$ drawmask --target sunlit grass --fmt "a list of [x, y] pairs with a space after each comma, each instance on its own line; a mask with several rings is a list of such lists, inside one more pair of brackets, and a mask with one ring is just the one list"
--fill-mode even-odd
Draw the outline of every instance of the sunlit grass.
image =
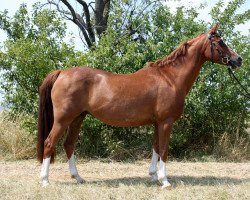
[[50, 172], [50, 186], [42, 189], [39, 178], [40, 166], [35, 160], [26, 160], [28, 161], [8, 162], [0, 161], [0, 175], [1, 179], [0, 190], [0, 199], [123, 199], [196, 199], [250, 199], [250, 167], [249, 163], [234, 163], [198, 162], [194, 163], [186, 162], [169, 162], [167, 166], [169, 173], [169, 178], [173, 186], [172, 191], [162, 190], [159, 184], [151, 183], [148, 174], [147, 176], [149, 160], [138, 161], [134, 162], [104, 162], [97, 160], [86, 161], [82, 160], [78, 162], [78, 166], [79, 172], [86, 181], [83, 185], [77, 185], [75, 180], [71, 179], [68, 170], [67, 163], [58, 163], [51, 165]]

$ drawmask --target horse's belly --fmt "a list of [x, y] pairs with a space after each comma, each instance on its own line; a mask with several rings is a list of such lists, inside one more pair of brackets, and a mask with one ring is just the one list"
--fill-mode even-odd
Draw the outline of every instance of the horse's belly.
[[94, 117], [105, 123], [113, 126], [124, 127], [136, 126], [140, 126], [148, 124], [152, 124], [154, 120], [153, 119], [153, 115], [145, 112], [139, 112], [133, 111], [128, 109], [128, 110], [119, 111], [115, 112], [111, 112], [111, 110], [101, 110], [91, 113]]
[[153, 120], [140, 120], [136, 119], [136, 120], [127, 119], [123, 119], [119, 120], [120, 119], [113, 120], [115, 119], [109, 119], [101, 117], [95, 117], [106, 124], [113, 126], [120, 127], [130, 127], [141, 126], [149, 124], [152, 124], [153, 122]]

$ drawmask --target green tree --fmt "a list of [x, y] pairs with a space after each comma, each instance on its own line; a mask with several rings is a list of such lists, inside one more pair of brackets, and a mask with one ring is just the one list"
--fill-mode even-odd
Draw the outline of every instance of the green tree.
[[[210, 154], [214, 153], [218, 156], [227, 156], [235, 159], [240, 158], [241, 153], [249, 157], [250, 155], [246, 152], [249, 148], [249, 136], [246, 130], [250, 115], [249, 116], [250, 100], [242, 94], [244, 92], [235, 81], [231, 79], [225, 67], [218, 65], [214, 65], [207, 63], [203, 68], [198, 79], [186, 101], [186, 107], [184, 115], [175, 128], [173, 138], [172, 152], [177, 156], [184, 155], [190, 155], [199, 154], [204, 155], [204, 153]], [[219, 23], [222, 34], [222, 39], [237, 52], [238, 52], [244, 61], [243, 67], [235, 72], [237, 76], [246, 88], [250, 85], [249, 78], [250, 73], [249, 60], [250, 36], [246, 36], [235, 30], [236, 26], [250, 20], [250, 9], [241, 14], [237, 13], [237, 9], [244, 4], [245, 0], [235, 0], [231, 2], [223, 9], [224, 1], [218, 1], [211, 11], [211, 15], [213, 20], [211, 24]], [[182, 130], [185, 130], [185, 134], [180, 134]]]
[[76, 65], [79, 62], [78, 59], [81, 55], [75, 52], [73, 44], [67, 44], [64, 42], [66, 26], [65, 25], [55, 11], [43, 10], [39, 10], [35, 5], [31, 17], [28, 13], [26, 5], [24, 3], [12, 18], [9, 17], [7, 11], [0, 14], [0, 28], [7, 33], [7, 39], [4, 43], [4, 47], [0, 53], [0, 68], [3, 73], [3, 81], [0, 88], [4, 91], [6, 107], [10, 107], [12, 111], [19, 113], [23, 112], [35, 115], [37, 111], [37, 105], [38, 89], [43, 79], [50, 71]]
[[[168, 54], [172, 51], [181, 43], [205, 31], [212, 25], [216, 23], [220, 23], [224, 41], [235, 49], [244, 59], [244, 66], [236, 72], [239, 78], [245, 86], [249, 86], [249, 55], [248, 51], [249, 47], [249, 38], [234, 30], [236, 26], [249, 20], [249, 10], [242, 14], [236, 14], [238, 9], [245, 1], [234, 1], [230, 2], [224, 9], [222, 6], [224, 1], [219, 1], [211, 11], [213, 21], [210, 25], [197, 19], [198, 12], [193, 8], [186, 9], [182, 7], [178, 8], [175, 14], [171, 13], [169, 8], [165, 6], [159, 5], [152, 11], [146, 13], [137, 19], [138, 29], [137, 35], [124, 35], [122, 31], [121, 24], [123, 16], [119, 4], [115, 6], [116, 10], [109, 19], [110, 21], [106, 34], [100, 39], [99, 44], [94, 51], [87, 54], [88, 61], [93, 66], [102, 69], [119, 73], [128, 73], [136, 71], [140, 68], [148, 61], [154, 61]], [[186, 108], [183, 116], [176, 124], [172, 135], [171, 150], [171, 154], [176, 157], [182, 156], [199, 155], [217, 153], [217, 155], [230, 155], [233, 151], [221, 152], [227, 150], [223, 147], [231, 147], [238, 142], [243, 141], [242, 146], [231, 158], [237, 156], [240, 150], [246, 156], [249, 145], [249, 137], [246, 132], [247, 122], [249, 119], [249, 100], [241, 94], [241, 90], [237, 84], [230, 79], [226, 67], [214, 65], [207, 63], [203, 68], [199, 77], [186, 101]], [[103, 140], [103, 134], [109, 130], [109, 136], [113, 142], [117, 143], [116, 147], [120, 155], [119, 149], [126, 149], [126, 153], [129, 148], [133, 150], [139, 146], [150, 151], [152, 138], [148, 136], [153, 134], [152, 128], [142, 129], [115, 129], [93, 120], [100, 133], [98, 141]], [[88, 129], [88, 123], [85, 123], [85, 130]], [[227, 137], [228, 141], [223, 141], [223, 137]], [[139, 24], [143, 24], [142, 28]]]
[[[170, 53], [181, 43], [207, 30], [211, 25], [220, 22], [223, 33], [222, 37], [225, 42], [233, 47], [242, 57], [244, 61], [244, 66], [236, 72], [245, 87], [249, 85], [249, 36], [243, 36], [233, 28], [249, 20], [249, 10], [242, 14], [237, 14], [238, 8], [245, 2], [241, 0], [232, 0], [225, 8], [220, 0], [211, 11], [213, 22], [209, 24], [197, 19], [198, 13], [194, 8], [187, 9], [183, 7], [178, 8], [176, 13], [172, 13], [168, 7], [158, 3], [154, 3], [154, 9], [147, 9], [153, 1], [143, 0], [144, 7], [137, 6], [133, 7], [135, 0], [114, 0], [110, 9], [110, 14], [106, 30], [95, 44], [92, 50], [84, 53], [74, 51], [73, 45], [64, 43], [65, 25], [54, 11], [42, 10], [35, 7], [31, 18], [27, 13], [26, 5], [22, 5], [19, 10], [13, 18], [9, 18], [7, 12], [1, 13], [0, 18], [0, 27], [8, 34], [8, 38], [4, 45], [4, 50], [0, 54], [0, 66], [4, 73], [4, 82], [1, 86], [5, 92], [7, 105], [14, 111], [35, 114], [37, 109], [37, 89], [45, 75], [51, 70], [77, 65], [87, 65], [117, 73], [129, 73], [134, 72], [143, 66], [147, 61], [154, 61]], [[215, 152], [219, 155], [232, 154], [230, 150], [226, 151], [220, 146], [231, 147], [242, 140], [244, 148], [237, 153], [248, 152], [249, 137], [245, 130], [249, 116], [249, 100], [241, 95], [241, 90], [237, 84], [231, 80], [227, 73], [227, 68], [207, 63], [203, 68], [199, 77], [186, 100], [186, 108], [183, 116], [175, 125], [172, 137], [170, 153], [174, 156], [188, 156], [196, 154], [210, 154]], [[151, 127], [129, 128], [114, 128], [106, 125], [88, 116], [84, 123], [82, 132], [83, 138], [79, 140], [77, 150], [81, 155], [100, 156], [116, 156], [120, 158], [133, 155], [137, 152], [141, 155], [147, 155], [151, 148], [153, 131]]]
[[101, 37], [109, 32], [106, 31], [110, 21], [109, 18], [115, 15], [117, 17], [118, 15], [117, 21], [111, 25], [115, 28], [120, 31], [126, 35], [134, 35], [138, 32], [137, 27], [138, 18], [142, 15], [154, 8], [155, 5], [159, 4], [160, 1], [152, 0], [111, 0], [96, 0], [89, 2], [90, 1], [80, 0], [71, 1], [63, 0], [59, 1], [53, 0], [47, 0], [48, 4], [47, 2], [45, 5], [49, 4], [54, 6], [64, 19], [68, 20], [75, 24], [79, 29], [79, 34], [85, 47], [90, 50], [96, 45], [98, 45], [98, 42]]

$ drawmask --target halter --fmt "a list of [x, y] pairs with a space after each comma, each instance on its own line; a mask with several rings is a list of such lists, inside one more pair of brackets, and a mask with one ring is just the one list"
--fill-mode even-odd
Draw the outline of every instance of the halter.
[[223, 46], [226, 46], [222, 40], [218, 41], [220, 42], [214, 41], [211, 40], [216, 36], [221, 37], [216, 33], [211, 33], [213, 34], [209, 34], [208, 38], [210, 42], [211, 56], [211, 60], [213, 65], [214, 63], [214, 53], [213, 46], [215, 46], [221, 58], [222, 63], [228, 66], [229, 66], [228, 69], [229, 74], [232, 79], [234, 78], [236, 81], [244, 91], [246, 93], [242, 93], [242, 95], [248, 98], [250, 98], [250, 94], [247, 90], [241, 83], [235, 75], [232, 70], [231, 66], [229, 65], [230, 59], [230, 57], [228, 56], [223, 56], [223, 52], [218, 49], [218, 45], [223, 48]]
[[215, 46], [215, 47], [219, 54], [221, 58], [222, 63], [226, 65], [229, 65], [230, 57], [226, 55], [227, 56], [223, 56], [222, 50], [221, 52], [218, 48], [219, 45], [221, 47], [225, 45], [221, 39], [219, 42], [215, 41], [212, 41], [212, 40], [214, 37], [215, 36], [221, 37], [216, 33], [212, 33], [210, 34], [209, 34], [208, 38], [210, 42], [211, 58], [212, 63], [214, 64], [214, 51], [213, 47]]

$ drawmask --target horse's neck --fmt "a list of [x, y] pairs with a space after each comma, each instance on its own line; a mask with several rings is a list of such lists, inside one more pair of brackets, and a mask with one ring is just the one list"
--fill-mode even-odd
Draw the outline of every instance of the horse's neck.
[[175, 83], [177, 88], [184, 90], [185, 95], [189, 92], [196, 79], [200, 72], [201, 68], [205, 61], [205, 57], [203, 55], [204, 50], [204, 46], [203, 42], [192, 42], [192, 43], [188, 48], [186, 55], [187, 56], [180, 57], [176, 62], [175, 66], [172, 67], [173, 70], [175, 74]]

